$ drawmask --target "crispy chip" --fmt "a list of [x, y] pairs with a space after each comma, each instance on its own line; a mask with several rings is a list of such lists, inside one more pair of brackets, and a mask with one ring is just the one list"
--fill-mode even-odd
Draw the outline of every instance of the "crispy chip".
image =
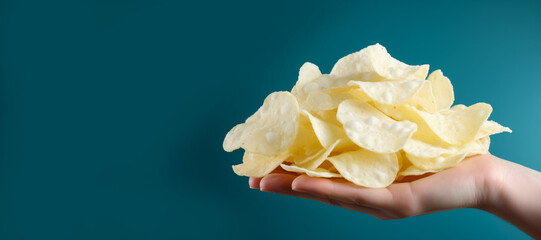
[[430, 158], [437, 157], [446, 154], [451, 154], [452, 150], [447, 149], [432, 145], [419, 140], [413, 139], [409, 139], [404, 146], [403, 150], [410, 155], [417, 156], [415, 157]]
[[441, 169], [433, 169], [429, 170], [421, 169], [417, 167], [414, 165], [410, 165], [410, 166], [403, 170], [398, 173], [399, 180], [400, 178], [407, 176], [416, 176], [423, 175], [427, 173], [433, 173], [441, 171]]
[[297, 135], [295, 140], [288, 150], [292, 156], [292, 162], [296, 162], [295, 163], [308, 161], [316, 157], [320, 154], [326, 150], [323, 147], [319, 142], [311, 125], [309, 118], [302, 114], [299, 117], [299, 126]]
[[312, 115], [309, 112], [305, 111], [303, 113], [308, 116], [312, 124], [313, 128], [318, 140], [325, 149], [329, 149], [336, 141], [341, 140], [340, 149], [341, 149], [353, 146], [353, 144], [348, 138], [343, 128], [339, 125], [334, 124], [331, 122], [327, 122], [316, 117]]
[[439, 70], [432, 72], [427, 80], [428, 65], [413, 66], [405, 64], [390, 56], [383, 46], [376, 44], [340, 59], [334, 66], [330, 74], [323, 74], [315, 64], [307, 62], [300, 68], [298, 79], [291, 92], [276, 92], [269, 95], [261, 107], [242, 124], [235, 126], [226, 136], [223, 146], [227, 152], [244, 147], [245, 153], [242, 164], [232, 166], [235, 173], [242, 176], [263, 177], [280, 165], [287, 171], [303, 173], [313, 177], [342, 177], [360, 187], [383, 188], [396, 181], [409, 181], [421, 178], [424, 174], [438, 172], [454, 166], [469, 156], [488, 153], [491, 135], [512, 130], [488, 119], [492, 110], [490, 105], [481, 102], [468, 107], [460, 104], [453, 106], [454, 98], [453, 87], [449, 79]]
[[419, 79], [425, 79], [428, 73], [429, 65], [411, 66], [403, 63], [391, 57], [385, 48], [379, 44], [375, 44], [367, 47], [355, 53], [350, 54], [342, 58], [336, 63], [331, 71], [331, 75], [364, 81], [378, 81], [387, 80], [389, 81]]
[[308, 83], [312, 82], [313, 81], [322, 75], [319, 69], [315, 64], [309, 62], [305, 62], [301, 67], [299, 71], [299, 74], [297, 82], [291, 91], [292, 95], [298, 95], [299, 89], [303, 89], [301, 88]]
[[448, 114], [443, 114], [439, 113], [431, 114], [417, 110], [417, 113], [436, 135], [449, 144], [456, 145], [464, 144], [474, 140], [482, 125], [488, 118], [492, 112], [492, 108], [490, 105], [483, 103], [478, 103], [462, 110], [452, 112]]
[[387, 82], [373, 82], [351, 81], [347, 84], [351, 86], [356, 86], [373, 100], [380, 103], [392, 105], [396, 104], [401, 103], [413, 97], [422, 87], [425, 82], [424, 80], [419, 80], [416, 79], [412, 80], [395, 81]]
[[334, 178], [338, 178], [342, 177], [340, 174], [331, 172], [327, 170], [322, 168], [318, 168], [311, 170], [297, 166], [293, 165], [289, 165], [281, 164], [280, 166], [285, 170], [290, 172], [305, 173], [309, 176], [313, 177]]
[[386, 116], [375, 108], [368, 104], [352, 100], [348, 100], [341, 103], [338, 108], [337, 119], [343, 124], [347, 135], [354, 143], [363, 148], [379, 153], [393, 153], [403, 148], [407, 141], [417, 129], [415, 124], [406, 120], [398, 122]]
[[327, 158], [336, 168], [343, 177], [357, 185], [365, 187], [376, 188], [383, 188], [391, 184], [395, 179], [399, 169], [399, 165], [396, 154], [393, 153], [389, 154], [381, 154], [363, 149], [355, 151], [349, 152]]
[[413, 155], [406, 153], [406, 156], [412, 164], [418, 168], [426, 170], [438, 170], [448, 168], [457, 164], [461, 161], [466, 157], [467, 153], [449, 154], [436, 157], [426, 158], [413, 156]]
[[313, 170], [319, 167], [328, 157], [337, 145], [340, 144], [341, 140], [339, 139], [336, 141], [327, 148], [322, 150], [318, 153], [312, 158], [308, 158], [305, 160], [301, 162], [295, 162], [295, 164], [301, 167], [311, 170]]
[[412, 106], [420, 110], [432, 113], [436, 112], [436, 100], [432, 90], [432, 86], [431, 82], [427, 81], [424, 81], [424, 83], [420, 90], [410, 99], [404, 102], [403, 104], [407, 104]]
[[443, 75], [442, 70], [436, 70], [429, 75], [427, 80], [431, 82], [432, 90], [436, 99], [436, 111], [444, 110], [448, 110], [454, 101], [454, 94], [452, 85], [449, 79]]
[[257, 177], [262, 177], [268, 174], [272, 171], [282, 163], [290, 156], [288, 152], [284, 152], [275, 156], [268, 156], [247, 152], [245, 152], [243, 159], [243, 163], [238, 165], [233, 166], [233, 169], [236, 174], [240, 176]]
[[489, 120], [487, 121], [486, 121], [482, 124], [481, 129], [477, 135], [476, 138], [477, 139], [492, 135], [497, 134], [504, 132], [508, 132], [510, 133], [513, 131], [507, 127], [502, 126], [496, 122]]
[[294, 96], [288, 92], [276, 92], [271, 94], [266, 98], [262, 107], [253, 115], [247, 119], [245, 123], [237, 125], [227, 134], [222, 147], [229, 152], [242, 147], [249, 152], [271, 156], [275, 155], [289, 148], [295, 139], [297, 133], [299, 112], [299, 107]]

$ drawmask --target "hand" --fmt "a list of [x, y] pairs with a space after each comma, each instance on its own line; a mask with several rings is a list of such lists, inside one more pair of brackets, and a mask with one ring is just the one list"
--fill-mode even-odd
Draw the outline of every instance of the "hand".
[[539, 225], [541, 218], [541, 173], [523, 166], [501, 159], [489, 154], [468, 157], [458, 165], [435, 174], [420, 178], [410, 182], [398, 182], [382, 189], [374, 189], [359, 187], [343, 179], [334, 179], [314, 178], [287, 172], [279, 168], [263, 178], [250, 178], [249, 183], [251, 188], [259, 189], [265, 192], [271, 192], [314, 200], [352, 210], [369, 214], [380, 219], [396, 219], [460, 208], [476, 208], [490, 212], [508, 221], [536, 239], [541, 239], [541, 229]]
[[368, 214], [380, 219], [395, 219], [408, 217], [459, 208], [475, 208], [486, 209], [489, 202], [488, 197], [492, 191], [490, 183], [497, 181], [502, 160], [488, 154], [468, 158], [456, 166], [432, 175], [409, 182], [394, 183], [386, 188], [380, 189], [370, 189], [357, 186], [343, 179], [331, 179], [317, 178], [286, 172], [280, 169], [262, 178], [250, 178], [250, 188], [258, 188], [262, 191], [294, 196], [319, 201], [325, 203]]

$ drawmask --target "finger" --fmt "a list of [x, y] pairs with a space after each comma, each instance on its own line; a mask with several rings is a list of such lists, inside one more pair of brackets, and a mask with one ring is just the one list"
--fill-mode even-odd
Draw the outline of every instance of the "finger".
[[293, 191], [292, 186], [293, 181], [298, 177], [291, 174], [284, 174], [274, 173], [266, 176], [262, 179], [260, 184], [262, 191], [276, 193], [284, 195], [288, 195], [321, 202], [328, 205], [338, 206], [339, 207], [368, 214], [378, 218], [383, 219], [382, 212], [376, 209], [359, 205], [355, 205], [350, 203], [344, 202], [337, 199], [326, 197], [319, 196], [309, 193]]
[[311, 194], [293, 191], [291, 187], [292, 183], [297, 176], [298, 175], [290, 174], [273, 173], [266, 176], [262, 179], [260, 183], [260, 187], [261, 191], [268, 192], [276, 193], [284, 195], [288, 195], [302, 198], [306, 199], [319, 201], [331, 205], [339, 205], [340, 203], [328, 199], [315, 196]]
[[[250, 177], [249, 180], [249, 187], [252, 189], [259, 189], [260, 187], [260, 183], [263, 177], [259, 178]], [[271, 172], [272, 173], [290, 173], [280, 167], [279, 165], [278, 167]]]
[[263, 178], [260, 182], [260, 190], [264, 192], [268, 192], [281, 193], [281, 194], [291, 192], [291, 185], [292, 181], [296, 178], [296, 175], [285, 173], [271, 173], [264, 177]]
[[324, 198], [335, 199], [344, 202], [371, 208], [380, 208], [388, 205], [392, 200], [392, 193], [387, 189], [377, 189], [363, 188], [350, 183], [345, 180], [316, 178], [310, 177], [305, 175], [301, 175], [294, 180], [292, 184], [292, 188], [294, 191], [307, 193]]
[[262, 179], [263, 178], [256, 178], [250, 177], [249, 180], [249, 185], [251, 189], [259, 189], [260, 187], [260, 183]]

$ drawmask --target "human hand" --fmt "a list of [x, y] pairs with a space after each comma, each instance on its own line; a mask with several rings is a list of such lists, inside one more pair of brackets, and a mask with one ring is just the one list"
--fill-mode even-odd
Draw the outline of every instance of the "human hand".
[[374, 189], [359, 187], [343, 179], [335, 179], [315, 178], [288, 172], [279, 169], [262, 178], [249, 178], [250, 188], [258, 188], [262, 191], [294, 196], [319, 201], [325, 203], [368, 214], [380, 219], [396, 219], [459, 208], [477, 208], [486, 210], [490, 204], [490, 196], [494, 195], [495, 189], [500, 181], [502, 160], [489, 154], [474, 156], [466, 159], [455, 167], [447, 169], [435, 174], [409, 182], [402, 182], [394, 183], [386, 188]]

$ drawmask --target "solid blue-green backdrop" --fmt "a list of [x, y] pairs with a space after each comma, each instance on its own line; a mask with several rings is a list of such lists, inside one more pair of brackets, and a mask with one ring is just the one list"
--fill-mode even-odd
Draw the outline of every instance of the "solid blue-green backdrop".
[[392, 221], [382, 221], [363, 214], [302, 199], [250, 190], [246, 178], [234, 175], [230, 165], [241, 163], [242, 151], [227, 153], [222, 150], [223, 138], [229, 129], [255, 112], [267, 95], [273, 91], [290, 90], [297, 78], [298, 69], [306, 60], [315, 63], [326, 73], [340, 57], [375, 43], [383, 44], [393, 56], [409, 64], [431, 64], [431, 70], [442, 69], [455, 86], [456, 103], [488, 102], [495, 108], [491, 118], [515, 130], [492, 138], [491, 153], [540, 171], [539, 151], [541, 87], [541, 1], [265, 1], [83, 0], [1, 0], [0, 124], [0, 239], [276, 239], [280, 238], [333, 239], [345, 238], [372, 239], [416, 238], [421, 239], [496, 238], [518, 239], [528, 236], [506, 222], [479, 210], [463, 209]]

